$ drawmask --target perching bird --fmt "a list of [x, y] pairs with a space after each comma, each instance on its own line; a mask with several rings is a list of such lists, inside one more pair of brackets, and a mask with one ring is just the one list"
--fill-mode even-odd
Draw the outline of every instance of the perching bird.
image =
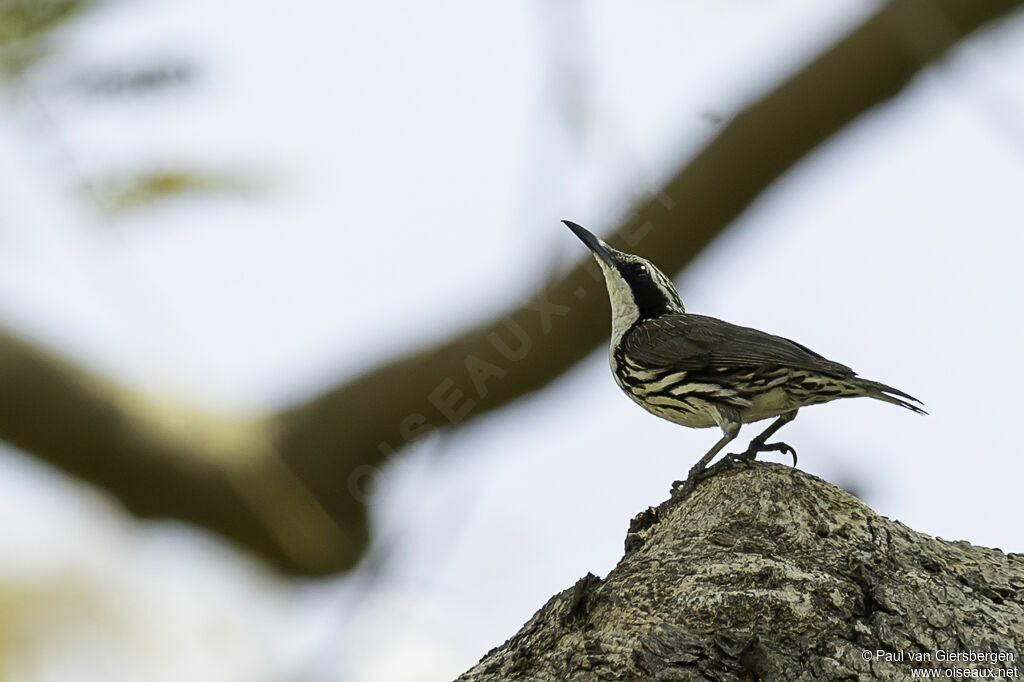
[[774, 451], [792, 454], [796, 465], [796, 451], [786, 443], [765, 441], [795, 417], [799, 408], [844, 397], [867, 396], [901, 406], [921, 414], [927, 414], [911, 402], [921, 402], [896, 388], [858, 377], [852, 369], [832, 361], [791, 340], [705, 316], [686, 313], [672, 281], [647, 260], [614, 249], [578, 224], [563, 221], [589, 248], [602, 269], [611, 302], [612, 322], [610, 362], [616, 382], [629, 397], [653, 414], [687, 427], [720, 427], [725, 434], [691, 469], [688, 481], [695, 482], [715, 455], [737, 436], [742, 424], [775, 417], [775, 421], [751, 441], [746, 451], [731, 458], [751, 461], [759, 452]]

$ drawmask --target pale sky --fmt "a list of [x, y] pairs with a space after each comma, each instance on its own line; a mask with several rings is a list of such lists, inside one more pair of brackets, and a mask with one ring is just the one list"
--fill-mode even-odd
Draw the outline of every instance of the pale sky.
[[[586, 256], [580, 243], [557, 221], [566, 217], [604, 234], [631, 198], [650, 190], [715, 132], [715, 124], [840, 34], [875, 5], [850, 1], [566, 3], [293, 3], [155, 1], [109, 4], [66, 27], [55, 53], [17, 90], [0, 91], [0, 323], [136, 385], [216, 405], [249, 408], [283, 404], [522, 299], [544, 279]], [[314, 583], [281, 582], [210, 537], [173, 523], [136, 524], [110, 499], [6, 449], [0, 453], [0, 592], [32, 595], [34, 618], [18, 620], [17, 649], [0, 655], [0, 677], [23, 680], [123, 680], [449, 680], [513, 633], [552, 595], [590, 571], [604, 576], [618, 561], [630, 517], [667, 497], [668, 489], [719, 436], [711, 430], [686, 430], [642, 412], [614, 386], [604, 348], [542, 393], [405, 452], [383, 472], [373, 513], [382, 571]], [[1020, 311], [1024, 157], [1024, 22], [1020, 17], [961, 46], [949, 61], [919, 77], [899, 99], [857, 122], [787, 175], [677, 281], [687, 309], [778, 333], [925, 401], [926, 418], [875, 401], [849, 400], [804, 410], [779, 436], [799, 449], [801, 469], [862, 491], [873, 509], [924, 533], [1024, 552], [1019, 497], [1021, 445], [1015, 387], [1024, 384]], [[266, 182], [265, 197], [185, 200], [113, 218], [98, 214], [73, 191], [81, 178], [164, 164], [240, 169]], [[84, 69], [150, 63], [166, 55], [194, 67], [195, 83], [147, 98], [87, 99], [67, 85]]]

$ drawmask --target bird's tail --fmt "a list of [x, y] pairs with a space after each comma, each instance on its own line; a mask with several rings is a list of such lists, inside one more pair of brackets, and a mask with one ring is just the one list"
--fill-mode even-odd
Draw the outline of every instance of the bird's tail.
[[862, 390], [864, 395], [900, 406], [926, 416], [928, 413], [917, 405], [924, 405], [921, 401], [906, 393], [890, 386], [874, 381], [858, 378], [854, 378], [853, 383]]

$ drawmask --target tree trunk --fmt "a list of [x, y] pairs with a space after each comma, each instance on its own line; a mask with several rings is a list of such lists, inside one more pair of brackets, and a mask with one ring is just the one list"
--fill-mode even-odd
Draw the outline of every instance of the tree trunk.
[[1024, 672], [1024, 555], [933, 538], [876, 514], [854, 496], [816, 477], [776, 464], [756, 463], [750, 466], [718, 464], [720, 471], [685, 498], [679, 495], [634, 517], [626, 539], [624, 556], [604, 580], [589, 575], [549, 600], [512, 639], [491, 651], [460, 679], [465, 682], [500, 680], [912, 680], [914, 668], [939, 669], [939, 678], [1020, 677]]

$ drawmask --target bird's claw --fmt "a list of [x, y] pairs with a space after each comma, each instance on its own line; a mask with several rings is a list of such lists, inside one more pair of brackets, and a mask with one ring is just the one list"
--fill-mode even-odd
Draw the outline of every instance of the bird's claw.
[[686, 479], [674, 481], [672, 485], [672, 490], [673, 494], [681, 497], [685, 497], [694, 491], [697, 484], [703, 481], [714, 473], [714, 468], [705, 466], [700, 468], [694, 467], [690, 470]]
[[[722, 459], [734, 463], [748, 464], [756, 459], [758, 452], [778, 452], [791, 455], [793, 459], [793, 465], [795, 469], [797, 462], [797, 452], [793, 447], [783, 442], [765, 443], [756, 440], [751, 442], [746, 451], [739, 453], [728, 453]], [[693, 491], [696, 485], [714, 473], [719, 467], [698, 466], [691, 468], [686, 479], [682, 481], [674, 481], [672, 486], [673, 494], [684, 497]]]
[[751, 451], [749, 450], [742, 453], [729, 453], [723, 458], [735, 463], [742, 463], [746, 464], [752, 462], [756, 457], [756, 451]]
[[785, 454], [790, 454], [793, 460], [792, 465], [795, 468], [797, 464], [797, 452], [793, 447], [783, 442], [777, 442], [764, 445], [761, 451], [776, 451]]
[[791, 455], [793, 459], [792, 467], [796, 467], [797, 461], [797, 452], [793, 447], [783, 442], [767, 443], [752, 442], [744, 453], [731, 453], [726, 455], [727, 458], [736, 463], [748, 463], [754, 460], [759, 452], [769, 452], [773, 451]]

